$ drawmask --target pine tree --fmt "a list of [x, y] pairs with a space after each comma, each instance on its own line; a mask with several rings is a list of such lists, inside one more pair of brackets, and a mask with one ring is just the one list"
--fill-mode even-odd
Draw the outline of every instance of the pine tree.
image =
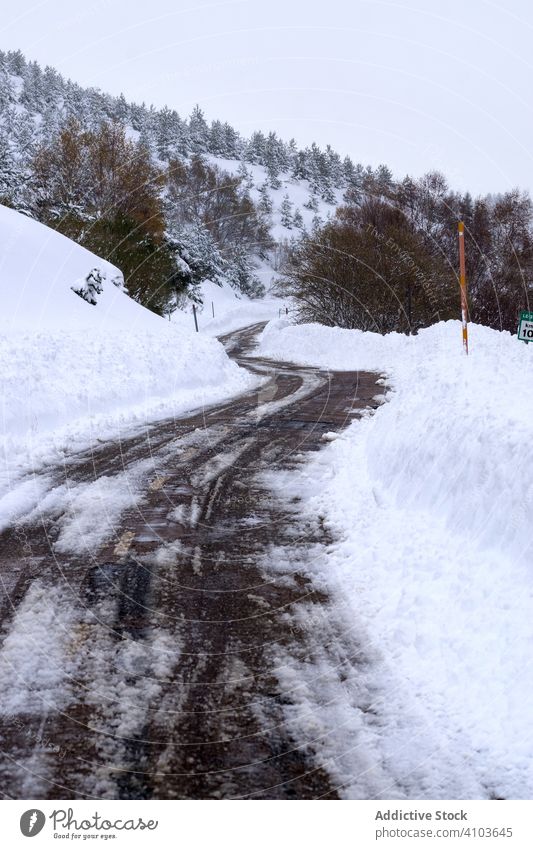
[[295, 228], [302, 230], [304, 229], [304, 222], [302, 214], [299, 209], [296, 209], [294, 213], [293, 220], [293, 224]]
[[178, 113], [165, 107], [158, 111], [155, 121], [154, 133], [156, 149], [158, 157], [162, 160], [169, 160], [176, 155], [176, 149], [180, 134], [180, 119]]
[[260, 211], [263, 215], [270, 215], [273, 209], [273, 205], [272, 200], [270, 196], [269, 187], [268, 183], [265, 181], [259, 188], [259, 193], [260, 197], [258, 206]]
[[322, 198], [327, 204], [332, 205], [336, 205], [336, 196], [332, 186], [328, 183], [322, 188]]
[[144, 101], [141, 105], [135, 104], [131, 104], [130, 109], [130, 122], [133, 129], [139, 132], [146, 126], [147, 120], [147, 110]]
[[227, 274], [227, 278], [231, 286], [238, 291], [251, 297], [261, 297], [264, 293], [264, 288], [256, 274], [249, 255], [243, 247], [237, 247], [233, 250], [228, 263]]
[[278, 190], [282, 184], [279, 178], [279, 172], [276, 165], [274, 163], [270, 163], [265, 166], [267, 171], [269, 186], [274, 190]]
[[255, 131], [250, 138], [245, 150], [244, 158], [249, 162], [253, 164], [261, 164], [264, 162], [266, 141], [264, 135], [259, 131]]
[[281, 224], [288, 229], [292, 229], [293, 224], [292, 205], [289, 198], [288, 194], [285, 194], [280, 208], [281, 220]]
[[55, 69], [47, 65], [44, 70], [43, 79], [43, 93], [45, 104], [51, 106], [60, 107], [64, 98], [65, 93], [64, 91], [65, 87], [63, 79]]
[[391, 193], [393, 185], [393, 178], [392, 173], [386, 165], [381, 164], [378, 167], [374, 175], [374, 181], [376, 193], [386, 197]]
[[243, 187], [247, 190], [252, 189], [254, 184], [253, 179], [252, 173], [248, 170], [243, 159], [240, 163], [238, 170], [238, 175], [241, 181]]
[[6, 58], [9, 72], [14, 75], [23, 77], [26, 69], [26, 59], [20, 50], [15, 51], [8, 51]]
[[317, 212], [319, 207], [318, 200], [315, 193], [311, 193], [308, 199], [304, 204], [304, 207], [312, 211]]
[[190, 146], [192, 153], [202, 153], [206, 152], [208, 148], [209, 130], [204, 114], [199, 105], [196, 105], [189, 119]]
[[226, 264], [215, 241], [207, 228], [199, 222], [184, 229], [177, 237], [177, 241], [181, 246], [180, 255], [188, 264], [192, 272], [192, 283], [196, 285], [208, 280], [218, 285], [222, 285], [226, 270]]
[[224, 126], [220, 120], [214, 120], [211, 124], [209, 132], [209, 153], [222, 157], [225, 153], [225, 141]]
[[95, 306], [97, 303], [97, 296], [103, 292], [103, 284], [104, 280], [100, 271], [98, 268], [93, 268], [86, 277], [82, 285], [77, 288], [74, 286], [71, 287], [73, 291], [90, 304]]
[[19, 166], [11, 148], [7, 135], [0, 130], [0, 203], [14, 205], [18, 205], [20, 191], [22, 178]]
[[33, 156], [36, 150], [37, 134], [36, 125], [30, 114], [26, 112], [21, 112], [16, 115], [12, 126], [12, 130], [16, 148], [21, 163], [27, 164]]
[[23, 79], [23, 88], [20, 97], [20, 102], [32, 113], [39, 113], [42, 109], [44, 104], [43, 89], [43, 78], [40, 66], [35, 62], [30, 62], [25, 69]]
[[224, 155], [226, 158], [233, 159], [241, 158], [244, 152], [244, 148], [242, 142], [238, 133], [229, 123], [225, 122], [223, 126], [224, 138]]
[[0, 63], [0, 113], [4, 114], [7, 109], [16, 101], [15, 91], [7, 65], [7, 60], [2, 55]]
[[112, 115], [113, 119], [117, 121], [122, 124], [128, 123], [129, 119], [129, 106], [122, 92], [117, 99], [116, 97], [113, 107]]

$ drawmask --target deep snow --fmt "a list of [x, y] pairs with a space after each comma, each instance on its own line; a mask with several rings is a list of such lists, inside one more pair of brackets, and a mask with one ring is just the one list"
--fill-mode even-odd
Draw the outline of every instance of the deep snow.
[[[0, 520], [14, 517], [18, 501], [30, 507], [35, 494], [28, 479], [19, 486], [20, 475], [43, 467], [68, 452], [154, 420], [209, 405], [245, 391], [255, 383], [252, 377], [229, 359], [221, 343], [205, 334], [195, 333], [188, 316], [181, 314], [169, 323], [133, 301], [124, 290], [119, 270], [51, 229], [11, 209], [0, 207], [0, 362], [1, 429], [0, 446], [4, 458], [0, 469]], [[103, 278], [103, 290], [93, 306], [74, 292], [95, 267]]]
[[309, 560], [307, 567], [332, 596], [335, 608], [327, 613], [361, 654], [340, 682], [335, 659], [325, 657], [297, 669], [290, 658], [279, 656], [280, 679], [299, 702], [298, 712], [304, 727], [310, 713], [321, 728], [319, 754], [348, 797], [463, 798], [530, 798], [533, 794], [533, 717], [529, 706], [533, 682], [533, 583], [532, 572], [533, 479], [527, 471], [533, 467], [533, 351], [512, 336], [475, 325], [470, 328], [470, 357], [462, 355], [460, 322], [441, 323], [410, 338], [395, 333], [386, 336], [314, 325], [290, 326], [282, 320], [267, 326], [257, 351], [265, 356], [334, 369], [364, 369], [382, 372], [386, 402], [374, 414], [357, 421], [300, 470], [270, 481], [282, 498], [303, 497], [302, 510], [312, 518], [321, 517], [336, 539], [324, 556]]
[[[237, 329], [260, 322], [272, 320], [280, 316], [289, 302], [274, 296], [267, 294], [262, 298], [251, 299], [243, 295], [238, 294], [227, 282], [220, 286], [206, 279], [198, 288], [203, 302], [197, 306], [197, 320], [200, 333], [212, 336], [219, 336]], [[182, 326], [185, 318], [187, 327], [194, 328], [194, 318], [192, 312], [192, 302], [185, 307], [172, 314], [172, 320], [177, 320]], [[267, 268], [264, 273], [268, 275], [272, 271]]]
[[[278, 675], [294, 701], [289, 719], [296, 732], [313, 718], [318, 757], [347, 797], [459, 798], [500, 796], [529, 799], [533, 793], [533, 721], [529, 707], [532, 686], [533, 592], [529, 563], [532, 559], [533, 482], [529, 470], [533, 462], [533, 350], [508, 334], [471, 325], [471, 356], [462, 355], [459, 322], [442, 323], [409, 338], [395, 333], [387, 336], [317, 326], [292, 326], [284, 319], [271, 321], [261, 338], [258, 354], [326, 368], [379, 370], [383, 375], [383, 404], [376, 413], [352, 424], [339, 438], [327, 437], [324, 450], [291, 473], [268, 478], [281, 499], [301, 498], [299, 509], [315, 520], [320, 515], [335, 540], [323, 554], [294, 566], [308, 569], [333, 600], [320, 614], [345, 638], [347, 659], [331, 651], [326, 638], [313, 663], [300, 665], [278, 651]], [[50, 507], [55, 499], [69, 502], [59, 541], [65, 551], [94, 544], [90, 515], [95, 505], [105, 505], [108, 530], [121, 512], [143, 496], [133, 477], [83, 485], [65, 494], [45, 472], [48, 464], [95, 441], [146, 426], [146, 422], [230, 397], [252, 387], [252, 378], [233, 363], [212, 335], [276, 316], [284, 303], [272, 298], [252, 302], [205, 282], [199, 334], [194, 332], [191, 314], [175, 314], [169, 323], [139, 306], [124, 292], [119, 271], [53, 231], [13, 211], [0, 207], [0, 294], [3, 302], [0, 335], [3, 464], [0, 470], [0, 525]], [[94, 307], [73, 293], [94, 267], [100, 270], [104, 287]], [[62, 656], [61, 632], [50, 628], [45, 608], [41, 613], [44, 650], [53, 658]], [[41, 609], [41, 589], [37, 583], [14, 628], [25, 633], [28, 617]], [[38, 686], [52, 698], [58, 683], [44, 678]], [[6, 645], [16, 664], [17, 640]], [[306, 623], [321, 633], [316, 614]], [[18, 695], [28, 710], [29, 689]], [[350, 662], [352, 646], [358, 646], [357, 662]], [[72, 611], [65, 609], [60, 622], [68, 622]]]

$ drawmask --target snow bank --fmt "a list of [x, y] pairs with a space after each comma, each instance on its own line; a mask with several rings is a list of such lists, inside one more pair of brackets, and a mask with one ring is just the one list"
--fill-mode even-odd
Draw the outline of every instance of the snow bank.
[[[395, 334], [385, 336], [318, 326], [291, 326], [277, 321], [266, 328], [258, 349], [262, 355], [335, 369], [372, 369], [385, 374], [387, 402], [372, 415], [357, 421], [290, 479], [279, 479], [280, 497], [303, 496], [302, 507], [314, 517], [322, 516], [335, 541], [322, 558], [315, 558], [307, 567], [327, 587], [339, 610], [339, 621], [356, 630], [358, 651], [373, 662], [354, 669], [354, 687], [338, 682], [331, 717], [343, 715], [348, 729], [354, 715], [379, 724], [373, 770], [386, 770], [380, 792], [385, 799], [402, 787], [406, 798], [530, 798], [533, 791], [533, 719], [529, 706], [533, 682], [533, 577], [531, 573], [533, 510], [533, 483], [529, 471], [533, 462], [533, 351], [510, 335], [478, 326], [470, 326], [471, 356], [462, 355], [460, 323], [442, 323], [410, 338]], [[351, 740], [347, 730], [341, 745], [326, 751], [348, 796], [359, 797], [360, 735]], [[361, 714], [357, 687], [374, 694], [368, 713]]]
[[[8, 461], [42, 453], [47, 440], [56, 444], [111, 434], [112, 428], [178, 413], [206, 404], [210, 404], [247, 389], [253, 380], [233, 363], [217, 341], [195, 333], [186, 315], [169, 323], [136, 303], [124, 291], [119, 270], [51, 229], [12, 210], [0, 206], [0, 296], [2, 307], [0, 342], [1, 445]], [[74, 292], [95, 268], [103, 284], [93, 306]]]
[[412, 337], [392, 333], [385, 336], [316, 325], [289, 326], [283, 321], [270, 324], [262, 335], [259, 350], [263, 355], [341, 370], [377, 370], [386, 373], [390, 404], [383, 406], [367, 428], [369, 473], [384, 486], [397, 504], [427, 510], [442, 517], [451, 531], [467, 533], [480, 546], [495, 548], [514, 559], [533, 556], [533, 476], [526, 471], [533, 467], [533, 349], [517, 341], [516, 337], [481, 326], [470, 325], [470, 356], [462, 355], [460, 323], [452, 321], [438, 324]]

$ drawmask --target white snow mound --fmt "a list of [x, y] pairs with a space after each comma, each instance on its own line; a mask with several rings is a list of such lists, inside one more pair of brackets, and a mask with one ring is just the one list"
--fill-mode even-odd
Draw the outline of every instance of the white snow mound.
[[[17, 455], [42, 455], [43, 440], [55, 443], [90, 440], [97, 436], [112, 435], [113, 428], [178, 413], [237, 394], [250, 386], [253, 379], [228, 358], [220, 342], [195, 332], [191, 317], [185, 315], [166, 321], [132, 300], [124, 289], [120, 270], [53, 230], [13, 210], [0, 206], [0, 357], [2, 364], [0, 379], [0, 439], [9, 468]], [[72, 291], [85, 285], [91, 271], [101, 283], [93, 305]]]
[[[441, 323], [410, 337], [275, 322], [267, 326], [258, 350], [265, 356], [340, 370], [373, 370], [384, 375], [378, 394], [386, 393], [386, 402], [372, 415], [355, 422], [297, 472], [279, 480], [280, 497], [298, 496], [300, 509], [323, 519], [334, 540], [324, 557], [310, 560], [309, 569], [328, 587], [341, 621], [357, 629], [357, 651], [374, 662], [354, 666], [352, 689], [345, 681], [319, 703], [333, 706], [325, 721], [329, 729], [337, 726], [342, 715], [346, 733], [359, 716], [374, 743], [375, 753], [364, 752], [375, 766], [361, 775], [361, 733], [342, 737], [342, 750], [326, 749], [329, 762], [347, 767], [335, 775], [349, 798], [389, 798], [398, 791], [407, 798], [530, 798], [533, 791], [533, 720], [530, 705], [533, 686], [533, 581], [532, 577], [533, 469], [533, 350], [510, 334], [470, 325], [470, 356], [462, 354], [460, 322]], [[376, 717], [360, 712], [361, 690], [371, 694]], [[313, 682], [322, 680], [322, 671], [310, 666], [307, 675]], [[385, 772], [378, 787], [363, 782], [379, 775], [379, 769]]]

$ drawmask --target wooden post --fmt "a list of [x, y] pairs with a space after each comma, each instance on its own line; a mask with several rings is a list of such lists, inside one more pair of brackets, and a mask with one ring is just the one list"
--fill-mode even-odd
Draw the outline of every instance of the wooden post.
[[467, 294], [466, 281], [465, 258], [464, 235], [464, 222], [459, 221], [458, 226], [459, 248], [460, 274], [461, 306], [462, 333], [463, 345], [466, 354], [468, 355], [468, 313]]
[[195, 324], [196, 332], [199, 332], [198, 325], [196, 309], [196, 306], [193, 302], [193, 310], [194, 320]]
[[214, 302], [212, 300], [212, 315], [214, 319], [215, 317]]

